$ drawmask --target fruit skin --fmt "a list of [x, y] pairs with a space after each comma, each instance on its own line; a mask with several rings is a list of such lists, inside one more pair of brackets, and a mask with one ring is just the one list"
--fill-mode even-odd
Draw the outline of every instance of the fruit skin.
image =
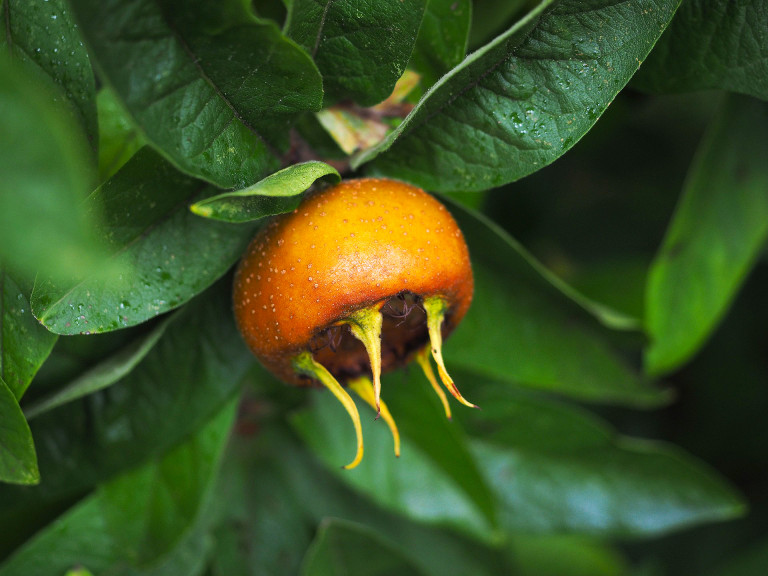
[[[446, 208], [433, 197], [420, 189], [401, 182], [384, 179], [351, 180], [307, 196], [294, 212], [274, 218], [251, 242], [236, 272], [234, 286], [234, 309], [237, 322], [247, 344], [264, 365], [280, 379], [295, 385], [316, 385], [311, 381], [296, 374], [291, 360], [331, 326], [347, 318], [356, 310], [381, 305], [405, 291], [423, 297], [441, 295], [449, 305], [442, 327], [443, 336], [447, 336], [465, 315], [472, 299], [473, 280], [467, 247], [460, 229]], [[386, 371], [410, 360], [414, 349], [404, 358], [384, 353], [382, 369]], [[355, 372], [365, 355], [360, 343], [347, 370]], [[385, 323], [382, 339], [397, 337], [396, 322]], [[326, 358], [342, 354], [332, 354], [327, 349], [319, 355]], [[429, 342], [424, 329], [422, 346]]]

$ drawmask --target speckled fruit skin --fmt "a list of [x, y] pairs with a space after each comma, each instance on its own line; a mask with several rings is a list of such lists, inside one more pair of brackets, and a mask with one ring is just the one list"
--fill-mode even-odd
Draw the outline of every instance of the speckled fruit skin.
[[[293, 373], [292, 358], [302, 350], [307, 350], [312, 338], [358, 309], [384, 302], [405, 291], [421, 296], [442, 295], [448, 303], [449, 310], [442, 328], [446, 337], [465, 315], [472, 299], [473, 279], [466, 242], [454, 219], [440, 202], [420, 189], [401, 182], [384, 179], [360, 179], [348, 181], [307, 196], [296, 211], [274, 218], [252, 241], [237, 269], [234, 284], [234, 311], [239, 328], [248, 346], [267, 368], [284, 381], [297, 385], [313, 384]], [[397, 367], [384, 359], [383, 370]], [[383, 341], [389, 332], [385, 324]]]

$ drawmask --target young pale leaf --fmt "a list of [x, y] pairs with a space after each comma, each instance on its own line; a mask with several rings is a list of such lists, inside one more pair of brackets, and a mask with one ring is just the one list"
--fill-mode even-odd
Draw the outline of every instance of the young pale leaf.
[[42, 327], [33, 316], [28, 298], [32, 285], [18, 280], [7, 270], [0, 265], [0, 377], [12, 391], [16, 399], [20, 400], [34, 376], [51, 351], [56, 341], [57, 337]]
[[421, 74], [422, 86], [430, 87], [440, 77], [462, 61], [466, 55], [467, 44], [472, 15], [472, 3], [468, 0], [428, 0], [413, 54], [408, 66]]
[[322, 522], [317, 535], [304, 560], [301, 572], [302, 576], [335, 576], [339, 574], [353, 574], [357, 576], [382, 576], [388, 574], [396, 574], [400, 576], [423, 576], [424, 573], [419, 570], [406, 558], [400, 554], [399, 550], [374, 531], [362, 524], [333, 519]]
[[450, 364], [510, 383], [558, 393], [593, 402], [619, 403], [640, 406], [658, 405], [668, 398], [663, 391], [651, 386], [628, 366], [610, 346], [606, 328], [633, 328], [631, 320], [585, 298], [549, 272], [515, 241], [501, 230], [456, 205], [452, 210], [469, 244], [475, 278], [475, 295], [469, 312], [446, 345], [445, 355]]
[[544, 0], [534, 10], [505, 33], [471, 55], [433, 86], [405, 120], [382, 144], [361, 154], [353, 163], [356, 167], [375, 159], [369, 172], [405, 179], [433, 191], [461, 191], [484, 190], [519, 179], [549, 164], [567, 151], [588, 131], [638, 68], [674, 14], [680, 0], [639, 0], [631, 2], [566, 0], [555, 2]]
[[468, 422], [471, 430], [483, 437], [472, 444], [477, 463], [497, 499], [500, 524], [506, 531], [530, 533], [578, 533], [614, 537], [649, 537], [711, 521], [731, 519], [744, 514], [744, 501], [727, 483], [701, 462], [669, 445], [619, 436], [601, 422], [575, 409], [545, 401], [508, 393], [496, 383], [476, 379], [472, 399], [485, 409], [479, 414], [469, 411], [458, 412], [457, 417]]
[[[63, 574], [69, 569], [80, 565], [97, 574], [115, 573], [134, 576], [147, 575], [190, 573], [180, 571], [181, 562], [176, 558], [175, 571], [163, 571], [163, 560], [178, 547], [184, 545], [184, 540], [197, 521], [201, 507], [208, 494], [216, 474], [234, 416], [236, 403], [232, 401], [190, 438], [157, 459], [132, 470], [99, 487], [93, 494], [78, 504], [37, 535], [0, 567], [0, 576], [39, 574]], [[199, 546], [196, 558], [187, 558], [190, 565], [200, 565], [205, 548]]]
[[0, 377], [0, 482], [4, 482], [29, 485], [38, 483], [40, 478], [34, 444], [31, 432], [14, 394]]
[[363, 106], [371, 106], [385, 99], [392, 91], [396, 82], [405, 70], [414, 47], [427, 0], [372, 0], [365, 2], [337, 2], [333, 0], [292, 0], [285, 32], [311, 55], [321, 72], [325, 94], [324, 102], [326, 106], [340, 100], [352, 100]]
[[5, 0], [2, 4], [4, 26], [0, 35], [0, 52], [7, 53], [51, 92], [51, 99], [65, 104], [76, 122], [87, 137], [93, 151], [98, 150], [98, 139], [95, 80], [87, 52], [81, 39], [77, 26], [74, 22], [66, 0], [47, 0], [43, 3], [20, 0]]
[[35, 81], [23, 68], [8, 62], [4, 52], [0, 52], [0, 173], [0, 260], [23, 276], [33, 277], [38, 270], [56, 277], [67, 277], [76, 269], [100, 265], [99, 246], [94, 233], [94, 220], [81, 210], [82, 199], [91, 188], [88, 172], [87, 147], [81, 131], [62, 109], [54, 104], [52, 96], [41, 82]]
[[243, 251], [253, 231], [252, 227], [233, 226], [197, 218], [187, 210], [190, 203], [210, 193], [210, 188], [203, 183], [182, 174], [147, 147], [135, 155], [123, 169], [88, 198], [88, 210], [103, 213], [104, 225], [101, 232], [109, 247], [109, 266], [105, 274], [102, 268], [84, 270], [69, 282], [57, 282], [38, 279], [32, 295], [32, 307], [37, 318], [51, 331], [60, 334], [99, 333], [135, 325], [181, 305], [210, 285], [230, 268]]
[[226, 192], [197, 202], [190, 207], [191, 211], [197, 215], [212, 219], [235, 223], [248, 222], [272, 215], [288, 212], [296, 208], [302, 199], [301, 194], [310, 188], [316, 180], [323, 178], [338, 183], [341, 178], [337, 170], [327, 164], [317, 161], [309, 161], [290, 166], [275, 173], [247, 188], [232, 192]]
[[652, 341], [646, 353], [646, 366], [649, 372], [657, 374], [673, 370], [691, 357], [703, 344], [725, 313], [768, 238], [768, 166], [765, 161], [768, 156], [768, 104], [750, 98], [733, 96], [726, 101], [700, 148], [697, 160], [692, 168], [681, 200], [662, 246], [651, 268], [646, 291], [647, 329]]
[[633, 82], [639, 88], [655, 92], [683, 92], [707, 89], [719, 89], [746, 94], [768, 101], [768, 3], [761, 1], [737, 2], [730, 0], [686, 0]]
[[100, 72], [116, 93], [149, 142], [184, 171], [226, 188], [247, 186], [279, 167], [278, 152], [287, 142], [287, 122], [296, 113], [319, 108], [322, 98], [321, 78], [309, 57], [293, 43], [284, 38], [274, 25], [258, 21], [245, 10], [234, 19], [219, 3], [142, 0], [128, 3], [117, 0], [73, 0], [72, 5]]
[[149, 334], [136, 340], [111, 357], [91, 368], [67, 385], [46, 397], [25, 408], [24, 413], [28, 419], [35, 418], [43, 413], [108, 387], [119, 381], [133, 370], [144, 358], [159, 340], [176, 316], [170, 316], [157, 325]]
[[20, 510], [78, 495], [128, 469], [164, 453], [196, 431], [225, 405], [239, 389], [241, 378], [254, 360], [243, 344], [232, 317], [229, 282], [222, 282], [187, 305], [140, 364], [119, 382], [105, 389], [41, 415], [31, 422], [36, 441], [41, 474], [46, 480], [32, 490], [7, 489], [0, 491], [0, 536], [10, 517]]

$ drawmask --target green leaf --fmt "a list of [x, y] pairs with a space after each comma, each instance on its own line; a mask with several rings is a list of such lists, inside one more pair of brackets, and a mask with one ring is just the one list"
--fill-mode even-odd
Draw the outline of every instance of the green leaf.
[[627, 318], [605, 307], [593, 303], [553, 276], [512, 238], [486, 220], [458, 206], [453, 206], [452, 210], [468, 242], [475, 279], [475, 294], [469, 312], [445, 346], [445, 356], [448, 368], [459, 367], [509, 383], [558, 393], [593, 402], [619, 403], [640, 406], [658, 405], [668, 398], [664, 392], [651, 386], [625, 363], [609, 343], [609, 332], [602, 326], [626, 328], [632, 325]]
[[39, 482], [40, 478], [33, 439], [28, 425], [13, 393], [0, 377], [0, 482], [6, 482], [20, 484], [35, 484]]
[[[32, 307], [37, 318], [51, 331], [60, 334], [99, 333], [135, 325], [181, 305], [210, 285], [230, 268], [242, 253], [255, 229], [199, 219], [188, 211], [189, 204], [211, 192], [204, 183], [182, 174], [148, 148], [139, 153], [116, 175], [92, 194], [87, 204], [90, 210], [103, 213], [105, 222], [101, 233], [109, 247], [109, 268], [83, 269], [83, 274], [69, 282], [53, 282], [38, 278], [32, 296]], [[122, 272], [115, 277], [114, 269]]]
[[468, 37], [472, 15], [472, 5], [470, 0], [428, 0], [414, 50], [408, 65], [421, 75], [422, 86], [429, 87], [440, 77], [462, 61], [466, 55]]
[[577, 533], [616, 537], [655, 536], [701, 523], [736, 518], [744, 513], [744, 503], [740, 496], [708, 467], [674, 447], [661, 443], [619, 436], [603, 423], [573, 408], [508, 392], [496, 383], [475, 381], [472, 399], [484, 408], [482, 412], [462, 411], [456, 415], [479, 435], [471, 445], [479, 466], [497, 499], [500, 524], [509, 532], [540, 533]]
[[30, 284], [17, 279], [0, 264], [0, 377], [13, 393], [16, 399], [20, 400], [38, 370], [51, 351], [56, 341], [56, 336], [44, 329], [33, 316], [28, 298], [31, 288]]
[[536, 4], [537, 0], [472, 0], [472, 19], [469, 40], [470, 49], [474, 49], [488, 42], [492, 37], [504, 32], [506, 28], [509, 28], [514, 18], [523, 15], [525, 10], [530, 8]]
[[640, 0], [632, 2], [566, 0], [554, 3], [544, 0], [534, 10], [505, 33], [471, 55], [438, 82], [424, 97], [399, 127], [380, 145], [361, 154], [352, 164], [357, 167], [376, 158], [369, 172], [404, 179], [434, 191], [462, 191], [485, 190], [519, 179], [549, 164], [570, 149], [593, 125], [634, 73], [674, 14], [679, 0]]
[[38, 270], [54, 276], [67, 277], [75, 269], [100, 265], [99, 246], [95, 239], [93, 219], [81, 209], [82, 198], [90, 189], [88, 171], [87, 148], [80, 130], [62, 110], [53, 103], [50, 93], [18, 67], [7, 62], [4, 52], [0, 55], [0, 175], [0, 260], [20, 275], [32, 278]]
[[99, 182], [103, 182], [114, 175], [145, 143], [140, 133], [132, 123], [129, 116], [113, 91], [108, 88], [103, 88], [98, 92], [97, 100], [99, 123]]
[[129, 374], [145, 357], [163, 335], [169, 325], [177, 316], [173, 315], [165, 319], [144, 337], [138, 338], [115, 354], [85, 372], [68, 384], [50, 395], [26, 407], [24, 411], [27, 418], [31, 419], [53, 409], [113, 385]]
[[404, 557], [387, 541], [364, 525], [332, 519], [322, 523], [315, 540], [307, 553], [301, 572], [302, 576], [335, 576], [343, 574], [353, 574], [361, 576], [383, 576], [395, 574], [399, 576], [422, 576], [424, 572], [420, 571]]
[[322, 98], [321, 78], [308, 56], [294, 44], [283, 37], [273, 24], [258, 21], [244, 9], [235, 15], [225, 6], [200, 0], [193, 2], [143, 0], [127, 4], [118, 0], [74, 0], [71, 4], [101, 75], [115, 92], [149, 143], [158, 149], [182, 170], [225, 188], [246, 186], [278, 168], [279, 150], [287, 144], [288, 123], [294, 114], [319, 108]]
[[511, 561], [521, 576], [620, 576], [628, 574], [626, 562], [617, 551], [598, 540], [580, 535], [526, 535], [516, 534], [510, 542]]
[[311, 55], [321, 72], [325, 91], [324, 104], [329, 105], [338, 100], [352, 100], [363, 106], [371, 106], [385, 99], [392, 91], [397, 80], [404, 72], [414, 47], [427, 0], [371, 0], [367, 2], [335, 2], [331, 0], [292, 0], [285, 32]]
[[108, 388], [41, 415], [31, 422], [36, 441], [41, 475], [46, 480], [33, 490], [0, 489], [0, 536], [9, 518], [28, 507], [38, 506], [76, 496], [128, 469], [161, 455], [196, 431], [226, 404], [239, 391], [241, 378], [254, 359], [243, 344], [232, 317], [229, 282], [222, 282], [187, 305], [140, 364], [121, 380]]
[[43, 3], [20, 0], [3, 0], [2, 7], [4, 25], [0, 34], [0, 52], [7, 53], [49, 91], [51, 100], [62, 106], [87, 137], [92, 150], [98, 150], [98, 141], [95, 80], [88, 55], [70, 11], [65, 0], [47, 0]]
[[341, 178], [337, 170], [327, 164], [317, 161], [309, 161], [290, 166], [275, 173], [247, 188], [232, 192], [226, 192], [197, 202], [189, 208], [197, 215], [216, 220], [237, 223], [248, 222], [272, 215], [288, 212], [296, 208], [302, 199], [301, 194], [307, 190], [319, 179], [329, 176], [328, 180], [337, 183]]
[[703, 344], [722, 318], [764, 246], [768, 235], [768, 166], [764, 163], [768, 153], [768, 106], [760, 101], [734, 96], [726, 101], [700, 148], [675, 215], [659, 252], [651, 268], [646, 291], [647, 330], [652, 340], [645, 357], [647, 370], [656, 374], [672, 370], [690, 358]]
[[[338, 401], [330, 394], [321, 391], [312, 393], [313, 406], [294, 415], [291, 421], [305, 441], [342, 480], [384, 507], [425, 523], [446, 525], [482, 538], [490, 538], [491, 524], [464, 485], [456, 480], [454, 461], [434, 455], [445, 453], [439, 447], [433, 451], [423, 449], [418, 441], [411, 437], [411, 431], [421, 428], [415, 424], [401, 431], [401, 458], [394, 457], [392, 436], [383, 421], [373, 419], [374, 415], [366, 405], [359, 403], [363, 429], [365, 456], [359, 466], [351, 470], [342, 470], [341, 466], [349, 462], [354, 454], [355, 440], [351, 422]], [[457, 455], [467, 454], [461, 438], [454, 434], [442, 440], [453, 443]], [[466, 458], [470, 465], [466, 473], [468, 478], [476, 472], [471, 458]], [[394, 395], [392, 387], [387, 385], [390, 394], [383, 393], [384, 399]], [[393, 413], [396, 423], [404, 419], [397, 413]], [[476, 490], [485, 490], [481, 480]], [[408, 401], [414, 401], [417, 396], [408, 396]], [[426, 379], [421, 386], [430, 387]], [[431, 405], [433, 411], [442, 409]], [[404, 389], [399, 394], [409, 394]]]
[[0, 567], [0, 575], [60, 574], [81, 564], [94, 573], [133, 574], [125, 568], [150, 568], [181, 544], [195, 523], [218, 470], [221, 457], [235, 413], [236, 402], [230, 402], [189, 439], [155, 460], [129, 471], [97, 489], [94, 493], [59, 518], [22, 548]]
[[721, 89], [753, 96], [764, 100], [768, 99], [768, 36], [765, 31], [768, 20], [768, 3], [761, 1], [735, 2], [731, 0], [686, 0], [633, 82], [639, 88], [655, 92], [683, 92], [707, 89]]

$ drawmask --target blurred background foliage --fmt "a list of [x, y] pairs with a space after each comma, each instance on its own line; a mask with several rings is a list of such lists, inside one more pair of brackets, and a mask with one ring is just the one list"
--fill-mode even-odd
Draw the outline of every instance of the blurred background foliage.
[[[1, 0], [4, 28], [0, 36], [0, 543], [0, 576], [300, 574], [600, 576], [761, 575], [768, 564], [768, 165], [768, 35], [768, 2], [713, 0], [552, 1], [444, 0], [356, 3], [307, 0], [194, 1]], [[403, 178], [441, 193], [468, 238], [477, 284], [472, 310], [445, 348], [449, 368], [480, 412], [456, 409], [450, 423], [414, 368], [386, 376], [383, 390], [403, 435], [403, 457], [394, 460], [388, 430], [364, 416], [366, 459], [354, 472], [339, 469], [352, 450], [349, 422], [328, 393], [288, 388], [263, 371], [244, 346], [231, 316], [231, 269], [264, 216], [291, 209], [310, 183], [369, 174]]]

